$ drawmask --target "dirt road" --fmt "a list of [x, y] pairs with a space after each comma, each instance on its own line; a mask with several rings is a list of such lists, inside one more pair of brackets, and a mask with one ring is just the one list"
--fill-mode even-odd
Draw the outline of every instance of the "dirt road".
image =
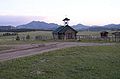
[[79, 46], [101, 46], [108, 45], [112, 45], [115, 43], [87, 43], [73, 42], [50, 42], [52, 43], [38, 44], [34, 44], [24, 45], [20, 45], [14, 46], [17, 48], [14, 49], [2, 51], [0, 51], [0, 61], [3, 61], [12, 59], [22, 57], [33, 55], [38, 54], [45, 52], [46, 52], [50, 51], [64, 48], [68, 47]]

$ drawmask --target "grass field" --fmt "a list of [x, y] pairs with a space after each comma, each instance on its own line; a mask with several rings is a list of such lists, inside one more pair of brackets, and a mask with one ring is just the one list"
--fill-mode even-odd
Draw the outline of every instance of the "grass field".
[[4, 46], [0, 46], [0, 51], [7, 50], [9, 50], [10, 49], [14, 47]]
[[38, 55], [22, 58], [12, 60], [3, 62], [0, 62], [0, 79], [120, 79], [120, 46], [118, 45], [116, 46], [100, 46], [82, 47], [75, 47], [58, 50], [45, 53]]
[[100, 32], [87, 31], [80, 31], [82, 32], [78, 32], [77, 35], [94, 35], [99, 36], [100, 34]]
[[[16, 44], [27, 44], [36, 43], [49, 42], [47, 41], [43, 40], [45, 41], [41, 40], [32, 40], [34, 39], [26, 40], [22, 40], [18, 41], [14, 40], [16, 39], [16, 36], [1, 36], [0, 39], [0, 45], [5, 45], [5, 44], [9, 45]], [[45, 36], [52, 37], [52, 32], [50, 31], [34, 31], [30, 32], [21, 32], [17, 34], [21, 37], [24, 37], [28, 35], [30, 35], [30, 38], [34, 38], [36, 36], [40, 36], [38, 35]], [[3, 32], [0, 33], [1, 35], [2, 33]]]
[[35, 40], [30, 40], [22, 41], [10, 40], [2, 40], [1, 42], [0, 40], [0, 45], [16, 45], [20, 44], [18, 45], [23, 44], [38, 44], [50, 42], [51, 41], [47, 41]]
[[46, 36], [52, 36], [52, 31], [33, 31], [31, 32], [22, 32], [18, 34], [21, 35], [28, 35], [29, 34], [31, 36], [41, 35]]
[[[25, 41], [25, 40], [18, 41], [14, 40], [16, 39], [16, 36], [0, 36], [0, 43], [1, 45], [8, 44], [28, 44], [35, 43], [48, 42], [52, 40], [34, 40], [35, 36], [39, 36], [40, 34], [40, 36], [51, 37], [52, 39], [52, 31], [34, 31], [30, 32], [21, 32], [17, 34], [22, 38], [23, 37], [27, 37], [25, 36], [30, 35], [30, 38], [32, 38], [28, 41], [29, 40]], [[94, 35], [92, 36], [96, 35], [94, 36], [100, 36], [100, 32], [96, 32], [86, 31], [80, 31], [82, 32], [78, 32], [77, 35]], [[100, 42], [102, 41], [97, 40], [98, 41], [93, 40], [89, 40], [85, 41], [87, 40], [83, 40], [79, 42]], [[112, 32], [111, 31], [109, 35], [111, 35]], [[1, 35], [3, 33], [1, 32], [0, 32]], [[107, 41], [103, 41], [102, 42], [106, 42]]]

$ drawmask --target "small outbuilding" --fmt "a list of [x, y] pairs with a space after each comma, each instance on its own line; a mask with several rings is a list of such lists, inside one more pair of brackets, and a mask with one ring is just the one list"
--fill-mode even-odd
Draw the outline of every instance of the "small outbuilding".
[[113, 33], [112, 33], [116, 38], [120, 38], [120, 32], [115, 32]]
[[106, 31], [102, 31], [101, 33], [100, 31], [101, 38], [105, 38], [108, 37], [108, 32]]
[[66, 18], [64, 19], [63, 20], [65, 25], [63, 26], [58, 27], [57, 29], [53, 31], [53, 38], [57, 40], [57, 39], [60, 40], [74, 39], [76, 39], [76, 37], [77, 31], [68, 25], [68, 21], [71, 19]]

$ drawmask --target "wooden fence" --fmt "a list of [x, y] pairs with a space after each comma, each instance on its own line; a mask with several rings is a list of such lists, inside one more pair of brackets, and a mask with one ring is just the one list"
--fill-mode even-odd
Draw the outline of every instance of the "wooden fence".
[[[112, 36], [104, 37], [93, 35], [77, 35], [77, 40], [83, 40], [94, 41], [98, 41], [111, 42], [120, 42], [120, 37], [116, 37], [111, 35]], [[31, 37], [31, 40], [53, 40], [55, 39], [51, 36], [46, 36], [38, 35], [40, 36]], [[25, 37], [21, 37], [21, 40], [26, 40]]]
[[[112, 42], [120, 42], [120, 36], [116, 36], [112, 35], [107, 37], [103, 37], [94, 35], [77, 35], [77, 40], [81, 40], [85, 41], [83, 40], [94, 41], [99, 41]], [[49, 36], [37, 35], [39, 36], [34, 36], [30, 37], [30, 40], [54, 40], [53, 36]], [[27, 40], [26, 37], [27, 36], [20, 36], [20, 40]], [[10, 38], [7, 39], [16, 40], [16, 37], [12, 37]], [[2, 41], [3, 39], [0, 38]]]
[[38, 35], [40, 36], [35, 36], [35, 38], [33, 39], [38, 40], [53, 40], [53, 37], [51, 36], [44, 36]]
[[102, 41], [115, 42], [120, 42], [120, 37], [116, 37], [111, 35], [112, 36], [104, 37], [92, 35], [77, 35], [77, 40], [87, 40], [98, 41]]

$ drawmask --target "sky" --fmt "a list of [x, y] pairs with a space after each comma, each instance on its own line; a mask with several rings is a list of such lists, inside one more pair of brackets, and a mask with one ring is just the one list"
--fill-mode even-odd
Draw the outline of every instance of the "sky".
[[87, 25], [101, 25], [112, 24], [112, 23], [116, 24], [120, 24], [120, 0], [0, 0], [0, 25], [15, 25], [24, 24], [29, 22], [33, 20], [40, 21], [44, 21], [50, 23], [52, 23], [63, 24], [62, 19], [64, 19], [66, 17], [70, 18], [70, 25], [82, 24]]

